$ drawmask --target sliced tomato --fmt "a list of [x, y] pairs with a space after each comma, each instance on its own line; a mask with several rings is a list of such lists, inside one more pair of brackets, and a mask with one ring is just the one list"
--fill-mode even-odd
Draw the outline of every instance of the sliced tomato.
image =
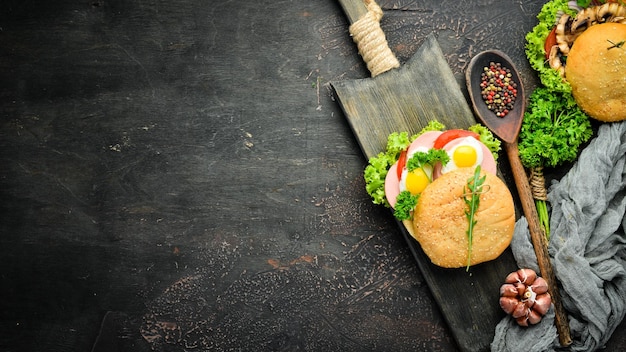
[[444, 132], [436, 139], [434, 143], [433, 148], [440, 149], [444, 146], [449, 142], [455, 139], [465, 137], [471, 136], [480, 141], [480, 136], [476, 133], [471, 131], [459, 129], [451, 129], [453, 130], [448, 130]]
[[405, 167], [407, 160], [407, 150], [403, 150], [400, 154], [398, 159], [397, 172], [398, 180], [400, 180], [402, 176], [403, 170]]
[[553, 46], [557, 45], [556, 34], [556, 26], [554, 26], [548, 35], [545, 42], [544, 47], [545, 54], [547, 59], [549, 58], [550, 52]]

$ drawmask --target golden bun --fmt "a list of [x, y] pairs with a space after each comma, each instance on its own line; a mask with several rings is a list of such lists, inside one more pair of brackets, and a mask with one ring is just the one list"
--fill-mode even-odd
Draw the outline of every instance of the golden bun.
[[[408, 231], [420, 244], [425, 253], [435, 265], [447, 268], [457, 268], [466, 266], [468, 262], [468, 220], [465, 214], [467, 206], [464, 200], [465, 190], [468, 180], [474, 176], [474, 168], [461, 168], [445, 174], [434, 180], [422, 193], [413, 215], [413, 231]], [[506, 184], [494, 174], [484, 172], [480, 173], [485, 176], [484, 191], [480, 196], [480, 203], [475, 218], [477, 222], [473, 231], [472, 252], [470, 266], [495, 259], [508, 247], [512, 239], [515, 222], [515, 212], [513, 198]]]
[[621, 121], [626, 119], [626, 43], [626, 24], [616, 23], [604, 23], [591, 26], [582, 33], [574, 42], [568, 55], [565, 70], [565, 76], [572, 88], [572, 93], [577, 103], [590, 117], [605, 122]]

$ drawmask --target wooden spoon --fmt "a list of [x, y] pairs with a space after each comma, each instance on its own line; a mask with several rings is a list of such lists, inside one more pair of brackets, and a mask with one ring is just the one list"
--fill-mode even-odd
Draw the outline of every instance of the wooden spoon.
[[[473, 108], [480, 121], [502, 140], [508, 157], [524, 214], [527, 219], [532, 242], [542, 277], [548, 282], [549, 290], [555, 309], [555, 321], [561, 346], [569, 346], [572, 342], [566, 313], [562, 305], [557, 286], [556, 278], [549, 257], [547, 240], [544, 232], [540, 225], [537, 212], [526, 172], [519, 158], [519, 154], [517, 140], [524, 115], [526, 100], [522, 82], [519, 73], [508, 56], [500, 51], [493, 50], [481, 52], [472, 59], [466, 71], [466, 83]], [[510, 70], [513, 79], [517, 84], [517, 96], [512, 110], [505, 117], [499, 117], [489, 109], [482, 97], [481, 88], [481, 75], [485, 67], [489, 67], [491, 63], [499, 63]]]

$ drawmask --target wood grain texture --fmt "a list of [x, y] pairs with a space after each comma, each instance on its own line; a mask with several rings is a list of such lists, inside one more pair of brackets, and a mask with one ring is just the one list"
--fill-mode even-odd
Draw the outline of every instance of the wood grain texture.
[[465, 128], [477, 123], [435, 39], [431, 34], [409, 62], [399, 68], [376, 77], [357, 80], [344, 80], [331, 82], [347, 119], [355, 134], [363, 152], [368, 159], [383, 151], [387, 142], [387, 137], [391, 132], [405, 131], [416, 133], [433, 120], [437, 120], [450, 128]]

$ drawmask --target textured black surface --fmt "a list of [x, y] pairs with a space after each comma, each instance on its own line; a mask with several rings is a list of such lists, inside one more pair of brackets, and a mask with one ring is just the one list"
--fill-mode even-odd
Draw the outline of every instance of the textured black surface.
[[[205, 350], [316, 351], [453, 351], [455, 344], [399, 230], [387, 211], [370, 204], [360, 175], [366, 163], [327, 85], [330, 80], [365, 77], [365, 70], [348, 35], [346, 19], [335, 1], [256, 1], [202, 2], [180, 1], [4, 1], [0, 7], [0, 351], [182, 351]], [[480, 50], [498, 48], [508, 53], [523, 68], [523, 34], [531, 28], [541, 1], [381, 1], [387, 13], [382, 23], [394, 51], [405, 62], [428, 34], [434, 31], [458, 80], [471, 56]], [[608, 350], [623, 350], [626, 336], [619, 329]]]

